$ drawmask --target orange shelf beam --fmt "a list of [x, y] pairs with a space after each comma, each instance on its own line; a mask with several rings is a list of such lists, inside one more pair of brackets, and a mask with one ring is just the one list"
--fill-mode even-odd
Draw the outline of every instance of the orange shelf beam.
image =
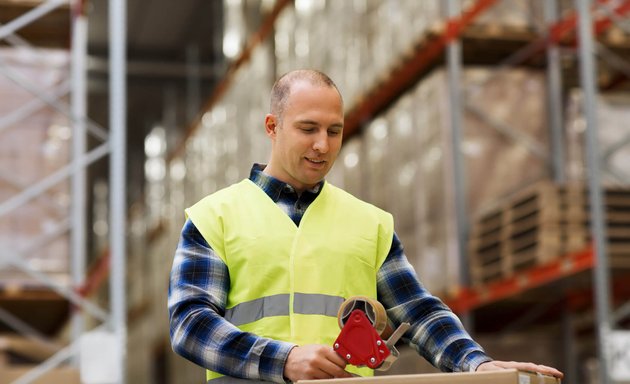
[[531, 268], [522, 272], [515, 273], [512, 277], [494, 282], [481, 287], [470, 287], [462, 289], [459, 294], [449, 300], [445, 300], [446, 304], [456, 313], [466, 313], [477, 308], [527, 291], [592, 268], [595, 262], [593, 249], [590, 247], [583, 251], [569, 254], [547, 264]]
[[106, 280], [108, 278], [110, 270], [110, 262], [111, 256], [109, 246], [101, 252], [101, 253], [95, 261], [90, 267], [83, 285], [76, 289], [77, 293], [84, 297], [90, 296], [95, 293]]
[[[463, 13], [461, 17], [449, 19], [446, 23], [446, 28], [439, 34], [427, 42], [408, 59], [392, 70], [386, 79], [368, 91], [362, 101], [353, 107], [345, 116], [344, 138], [348, 138], [360, 132], [365, 124], [388, 107], [391, 102], [404, 93], [443, 52], [449, 43], [462, 35], [466, 27], [471, 24], [477, 16], [495, 4], [496, 0], [480, 0]], [[520, 62], [544, 50], [551, 42], [558, 43], [564, 42], [571, 44], [575, 43], [575, 32], [577, 25], [577, 15], [573, 10], [550, 27], [548, 35], [535, 40], [529, 44], [526, 55], [521, 58]], [[606, 31], [614, 23], [608, 15], [604, 15], [593, 22], [594, 35], [599, 35]], [[611, 11], [619, 17], [623, 17], [630, 13], [630, 0], [625, 0]], [[598, 0], [592, 9], [605, 4], [610, 0]]]
[[360, 132], [362, 126], [383, 110], [409, 87], [427, 67], [431, 65], [444, 51], [448, 43], [460, 36], [464, 30], [475, 18], [495, 4], [497, 0], [479, 0], [459, 16], [446, 21], [446, 29], [415, 52], [411, 58], [392, 71], [384, 82], [376, 85], [359, 104], [352, 108], [345, 116], [344, 137], [348, 138]]
[[[461, 35], [466, 27], [479, 15], [495, 4], [497, 0], [479, 0], [463, 13], [461, 17], [448, 19], [445, 30], [421, 49], [416, 52], [414, 56], [390, 74], [385, 83], [378, 84], [363, 101], [350, 110], [345, 116], [344, 139], [360, 132], [362, 125], [373, 118], [395, 99], [442, 53], [449, 42]], [[273, 30], [274, 24], [283, 9], [292, 4], [293, 0], [278, 0], [275, 6], [256, 33], [252, 36], [240, 57], [231, 64], [224, 78], [204, 105], [202, 111], [209, 110], [225, 93], [231, 84], [237, 70], [250, 59], [252, 53], [268, 36]], [[507, 297], [511, 294], [499, 294], [502, 289], [509, 290], [509, 286], [521, 284], [505, 280], [503, 288], [496, 287], [496, 293], [481, 293], [467, 287], [457, 296], [447, 302], [455, 312], [466, 312], [481, 305]], [[78, 289], [79, 294], [89, 295], [97, 290], [108, 276], [109, 270], [109, 253], [106, 249], [99, 257], [93, 270], [89, 273], [84, 286]], [[568, 36], [576, 27], [577, 15], [573, 12], [552, 26], [550, 34], [553, 41], [558, 42]], [[187, 141], [197, 129], [202, 115], [200, 113], [188, 127], [183, 138], [167, 157], [169, 162], [183, 153]], [[579, 266], [587, 262], [585, 269], [591, 268], [593, 261], [592, 251], [589, 250], [567, 257]], [[612, 25], [610, 17], [606, 16], [594, 22], [594, 34], [600, 34]], [[630, 0], [626, 0], [614, 9], [614, 13], [621, 17], [630, 13]], [[535, 268], [532, 272], [541, 276], [526, 276], [530, 281], [537, 282], [546, 276], [544, 271], [547, 267]], [[546, 37], [532, 43], [543, 48], [548, 44], [550, 38]], [[597, 4], [605, 4], [610, 0], [598, 0]]]

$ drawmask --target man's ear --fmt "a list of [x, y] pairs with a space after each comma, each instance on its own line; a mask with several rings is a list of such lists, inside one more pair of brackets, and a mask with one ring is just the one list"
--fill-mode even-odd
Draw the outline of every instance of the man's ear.
[[265, 126], [266, 132], [269, 137], [275, 138], [277, 126], [277, 119], [275, 115], [271, 114], [267, 114], [265, 117]]

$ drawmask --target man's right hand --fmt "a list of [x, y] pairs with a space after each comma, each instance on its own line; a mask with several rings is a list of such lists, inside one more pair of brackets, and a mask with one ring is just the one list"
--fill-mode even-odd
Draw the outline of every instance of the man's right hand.
[[345, 371], [346, 361], [340, 356], [330, 347], [322, 345], [307, 345], [303, 346], [297, 346], [292, 349], [289, 354], [284, 369], [284, 377], [294, 382], [300, 380], [341, 378], [352, 377], [349, 373]]

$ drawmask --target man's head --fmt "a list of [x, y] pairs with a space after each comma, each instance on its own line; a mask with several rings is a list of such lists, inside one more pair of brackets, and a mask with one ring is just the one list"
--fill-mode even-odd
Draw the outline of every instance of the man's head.
[[324, 87], [334, 88], [339, 94], [340, 99], [341, 95], [335, 83], [325, 74], [316, 70], [302, 69], [300, 70], [295, 70], [282, 75], [275, 83], [272, 88], [270, 98], [270, 113], [274, 115], [280, 120], [282, 120], [283, 114], [288, 102], [291, 91], [291, 86], [298, 81], [305, 81], [313, 85], [318, 85]]
[[322, 180], [331, 168], [341, 147], [343, 128], [343, 102], [337, 87], [328, 76], [316, 70], [296, 70], [288, 73], [279, 78], [273, 87], [271, 94], [270, 113], [265, 116], [266, 133], [272, 139], [272, 149], [271, 158], [265, 172], [280, 180], [290, 184], [300, 192], [314, 186]]

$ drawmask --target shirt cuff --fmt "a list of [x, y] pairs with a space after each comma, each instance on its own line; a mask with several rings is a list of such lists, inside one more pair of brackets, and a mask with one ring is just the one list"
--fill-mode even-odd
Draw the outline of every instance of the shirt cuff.
[[481, 351], [474, 351], [465, 356], [462, 368], [462, 372], [475, 372], [480, 365], [486, 362], [492, 361], [493, 359]]
[[261, 357], [260, 364], [260, 377], [262, 380], [280, 383], [286, 382], [283, 374], [286, 361], [290, 352], [296, 345], [295, 344], [274, 340], [268, 343]]

